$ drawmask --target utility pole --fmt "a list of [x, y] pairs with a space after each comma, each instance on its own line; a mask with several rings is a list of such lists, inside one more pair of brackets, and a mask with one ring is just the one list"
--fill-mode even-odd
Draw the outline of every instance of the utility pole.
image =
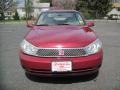
[[27, 25], [28, 24], [28, 20], [27, 17], [28, 19], [27, 10], [27, 2], [29, 1], [25, 0], [25, 13], [26, 19], [25, 17]]

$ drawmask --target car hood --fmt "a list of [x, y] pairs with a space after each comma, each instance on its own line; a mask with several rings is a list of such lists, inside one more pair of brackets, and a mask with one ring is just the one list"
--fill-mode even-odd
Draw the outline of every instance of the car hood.
[[78, 47], [78, 48], [86, 46], [93, 42], [97, 37], [93, 30], [92, 31], [89, 27], [85, 26], [76, 26], [64, 25], [62, 26], [35, 26], [34, 25], [33, 30], [32, 30], [26, 35], [25, 39], [29, 42], [35, 46], [43, 48], [54, 48], [58, 47], [69, 48], [74, 48]]

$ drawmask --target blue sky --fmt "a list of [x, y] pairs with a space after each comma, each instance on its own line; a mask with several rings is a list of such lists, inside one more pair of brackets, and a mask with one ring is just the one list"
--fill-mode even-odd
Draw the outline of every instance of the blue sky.
[[15, 0], [21, 3], [22, 2], [24, 2], [24, 0]]
[[24, 4], [24, 0], [14, 0], [17, 2], [18, 6], [19, 8], [19, 6], [23, 6]]
[[24, 0], [14, 0], [19, 4], [23, 4], [24, 2]]

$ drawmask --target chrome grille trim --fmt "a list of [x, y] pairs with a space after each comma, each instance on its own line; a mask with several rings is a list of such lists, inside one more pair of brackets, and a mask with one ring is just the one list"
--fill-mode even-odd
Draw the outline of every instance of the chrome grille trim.
[[[42, 57], [74, 57], [87, 56], [88, 55], [85, 48], [39, 48], [38, 52], [37, 53], [36, 52], [37, 56]], [[59, 55], [59, 50], [63, 50], [64, 51], [64, 55]]]

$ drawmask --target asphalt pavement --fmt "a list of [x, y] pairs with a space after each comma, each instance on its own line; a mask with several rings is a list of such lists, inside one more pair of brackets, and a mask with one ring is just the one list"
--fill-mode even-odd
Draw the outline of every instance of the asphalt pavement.
[[20, 48], [19, 45], [20, 43], [23, 39], [25, 34], [29, 31], [24, 24], [20, 23], [21, 24], [0, 24], [0, 90], [120, 90], [120, 23], [110, 22], [96, 22], [94, 27], [92, 28], [96, 31], [103, 43], [104, 53], [104, 57], [102, 66], [99, 73], [95, 75], [91, 75], [75, 77], [63, 78], [59, 78], [39, 77], [31, 77], [25, 74], [24, 71], [21, 66], [19, 60], [19, 52]]

